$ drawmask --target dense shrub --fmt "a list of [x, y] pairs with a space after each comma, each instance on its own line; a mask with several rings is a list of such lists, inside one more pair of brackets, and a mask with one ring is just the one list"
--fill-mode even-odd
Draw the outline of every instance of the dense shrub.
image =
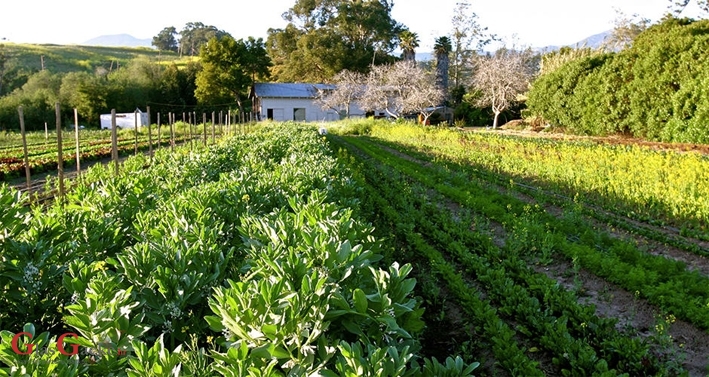
[[576, 133], [596, 135], [623, 133], [655, 140], [685, 142], [709, 142], [709, 66], [709, 60], [704, 52], [709, 48], [709, 20], [696, 21], [669, 17], [641, 34], [630, 48], [617, 53], [602, 54], [579, 58], [539, 77], [530, 91], [527, 104], [533, 114], [541, 115], [552, 125]]

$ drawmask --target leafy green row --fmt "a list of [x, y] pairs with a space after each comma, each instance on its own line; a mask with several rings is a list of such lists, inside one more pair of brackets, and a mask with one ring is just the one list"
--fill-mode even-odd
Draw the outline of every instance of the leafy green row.
[[415, 338], [422, 327], [420, 302], [411, 296], [415, 282], [407, 277], [412, 267], [395, 263], [382, 269], [378, 265], [381, 246], [367, 225], [352, 216], [357, 186], [331, 156], [324, 141], [311, 129], [290, 124], [282, 129], [268, 128], [254, 134], [231, 139], [220, 146], [189, 154], [185, 147], [173, 153], [159, 152], [150, 168], [144, 155], [128, 159], [120, 177], [114, 177], [108, 168], [93, 168], [62, 203], [58, 202], [44, 212], [25, 209], [16, 194], [2, 187], [0, 198], [9, 210], [2, 218], [0, 285], [4, 291], [0, 328], [34, 332], [34, 326], [20, 326], [27, 317], [45, 332], [37, 335], [38, 345], [53, 350], [54, 335], [67, 330], [80, 334], [75, 343], [86, 352], [68, 358], [49, 352], [27, 356], [14, 354], [10, 346], [12, 331], [1, 332], [0, 359], [7, 367], [0, 374], [113, 375], [147, 376], [177, 375], [280, 376], [284, 375], [367, 376], [467, 376], [477, 367], [449, 357], [444, 364], [417, 356], [421, 346]]
[[[593, 307], [579, 305], [575, 295], [562, 289], [553, 281], [545, 276], [534, 272], [520, 256], [527, 249], [534, 250], [543, 247], [534, 236], [521, 241], [508, 243], [504, 250], [497, 248], [486, 235], [470, 232], [467, 221], [453, 221], [450, 214], [430, 201], [430, 192], [427, 197], [414, 195], [409, 197], [411, 211], [404, 212], [402, 216], [414, 220], [416, 228], [439, 247], [456, 257], [460, 264], [485, 287], [487, 296], [498, 307], [500, 312], [518, 324], [518, 329], [556, 355], [554, 361], [568, 373], [577, 374], [592, 370], [601, 373], [615, 374], [612, 368], [635, 375], [653, 373], [659, 368], [675, 368], [659, 365], [655, 357], [649, 354], [649, 347], [645, 342], [628, 337], [615, 331], [615, 320], [601, 319], [595, 315]], [[385, 196], [384, 201], [394, 201], [402, 186], [389, 189], [379, 187], [379, 192]], [[368, 148], [367, 152], [376, 155], [376, 150]], [[526, 232], [525, 226], [520, 226], [521, 231]], [[390, 176], [397, 173], [388, 172]]]
[[[594, 229], [577, 217], [558, 218], [535, 207], [536, 224], [544, 231], [549, 223], [549, 243], [570, 260], [576, 260], [583, 268], [632, 292], [637, 291], [645, 298], [669, 312], [694, 324], [703, 329], [709, 329], [709, 279], [695, 271], [688, 271], [684, 263], [645, 253], [631, 243], [613, 238]], [[529, 205], [515, 198], [503, 195], [494, 190], [471, 184], [470, 177], [459, 172], [452, 172], [435, 167], [425, 167], [387, 153], [386, 159], [396, 161], [397, 169], [442, 193], [453, 200], [464, 205], [485, 216], [502, 224], [512, 224], [515, 217], [530, 211]], [[361, 138], [353, 142], [365, 143]]]
[[391, 224], [397, 238], [406, 244], [425, 260], [435, 274], [445, 281], [449, 289], [456, 297], [469, 316], [469, 321], [476, 327], [481, 328], [484, 336], [492, 345], [493, 354], [502, 367], [516, 375], [534, 376], [543, 374], [538, 368], [537, 363], [530, 360], [514, 339], [518, 335], [499, 316], [497, 310], [478, 292], [467, 284], [462, 277], [437, 248], [432, 246], [421, 234], [415, 231], [417, 213], [404, 186], [397, 186], [384, 174], [367, 164], [370, 168], [362, 168], [362, 179], [367, 188], [367, 192], [363, 193], [363, 200], [370, 201], [369, 205], [375, 212], [379, 223]]
[[584, 214], [592, 217], [605, 224], [609, 224], [635, 234], [676, 247], [680, 249], [704, 256], [709, 255], [709, 250], [687, 240], [682, 237], [672, 236], [645, 226], [640, 226], [612, 212], [590, 205], [582, 203], [575, 198], [569, 198], [551, 191], [544, 190], [512, 180], [503, 178], [501, 174], [493, 174], [487, 171], [462, 162], [457, 162], [453, 156], [440, 152], [426, 152], [383, 139], [376, 139], [377, 144], [391, 148], [425, 162], [434, 162], [449, 169], [464, 172], [470, 176], [475, 178], [481, 182], [485, 181], [495, 185], [523, 193], [532, 197], [540, 203], [551, 203], [564, 207], [573, 206], [573, 210], [580, 211]]

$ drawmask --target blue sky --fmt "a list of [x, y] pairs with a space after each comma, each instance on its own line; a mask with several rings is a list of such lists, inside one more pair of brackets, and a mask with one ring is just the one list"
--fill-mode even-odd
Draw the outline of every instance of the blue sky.
[[[193, 21], [213, 25], [230, 33], [238, 39], [249, 36], [266, 37], [268, 29], [286, 26], [281, 16], [296, 0], [233, 0], [228, 2], [221, 0], [201, 0], [196, 2], [153, 0], [126, 0], [110, 3], [85, 0], [22, 0], [18, 1], [6, 0], [2, 6], [3, 20], [0, 24], [0, 37], [16, 43], [39, 43], [78, 44], [101, 35], [126, 33], [138, 38], [150, 38], [167, 26], [174, 26], [179, 30], [188, 22]], [[616, 14], [613, 8], [618, 8], [627, 14], [637, 13], [653, 20], [659, 19], [667, 9], [669, 0], [478, 0], [470, 0], [472, 10], [476, 12], [481, 25], [508, 41], [515, 40], [517, 45], [536, 47], [571, 44], [591, 35], [610, 29]], [[419, 35], [421, 42], [420, 52], [430, 51], [436, 37], [450, 32], [450, 22], [457, 0], [396, 0], [393, 12], [394, 18]], [[696, 16], [697, 12], [689, 8], [687, 15]]]

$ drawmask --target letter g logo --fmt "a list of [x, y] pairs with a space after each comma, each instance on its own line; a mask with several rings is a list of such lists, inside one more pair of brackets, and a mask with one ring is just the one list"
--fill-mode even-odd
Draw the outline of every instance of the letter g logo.
[[30, 341], [33, 339], [32, 334], [31, 334], [27, 332], [21, 332], [13, 336], [13, 337], [11, 341], [11, 347], [14, 352], [19, 355], [28, 355], [32, 353], [33, 352], [34, 344], [31, 343], [27, 344], [27, 351], [22, 351], [20, 350], [18, 345], [20, 336], [25, 335], [29, 337]]

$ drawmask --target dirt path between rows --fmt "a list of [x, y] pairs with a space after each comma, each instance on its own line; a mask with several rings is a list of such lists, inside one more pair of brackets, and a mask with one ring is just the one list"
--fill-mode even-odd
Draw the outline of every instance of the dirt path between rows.
[[[675, 361], [689, 372], [690, 376], [705, 376], [709, 365], [709, 334], [684, 321], [676, 320], [665, 333], [659, 333], [655, 330], [659, 320], [664, 314], [659, 308], [627, 291], [608, 282], [582, 269], [576, 274], [568, 274], [574, 270], [570, 262], [557, 257], [547, 265], [534, 265], [534, 270], [556, 281], [568, 290], [577, 291], [579, 304], [594, 305], [596, 316], [607, 318], [614, 318], [618, 320], [617, 329], [623, 332], [630, 332], [642, 338], [653, 340], [656, 344], [658, 339], [667, 342], [661, 346], [655, 346], [654, 351], [658, 356], [666, 360]], [[689, 269], [709, 276], [709, 261], [703, 257], [647, 239], [641, 236], [624, 233], [600, 223], [595, 219], [584, 216], [591, 223], [615, 237], [636, 242], [640, 245], [645, 245], [647, 253], [686, 262]], [[501, 187], [493, 183], [487, 182], [491, 188], [496, 188], [501, 193], [515, 197], [531, 204], [542, 204], [547, 212], [557, 217], [563, 216], [563, 208], [545, 203], [538, 203], [533, 197]], [[488, 229], [497, 247], [504, 247], [507, 232], [503, 225], [489, 219]], [[429, 162], [423, 161], [387, 146], [375, 143], [380, 148], [391, 154], [428, 168], [433, 165]], [[441, 205], [454, 213], [461, 211], [460, 204], [447, 199]], [[475, 224], [471, 224], [471, 230], [478, 231]]]

